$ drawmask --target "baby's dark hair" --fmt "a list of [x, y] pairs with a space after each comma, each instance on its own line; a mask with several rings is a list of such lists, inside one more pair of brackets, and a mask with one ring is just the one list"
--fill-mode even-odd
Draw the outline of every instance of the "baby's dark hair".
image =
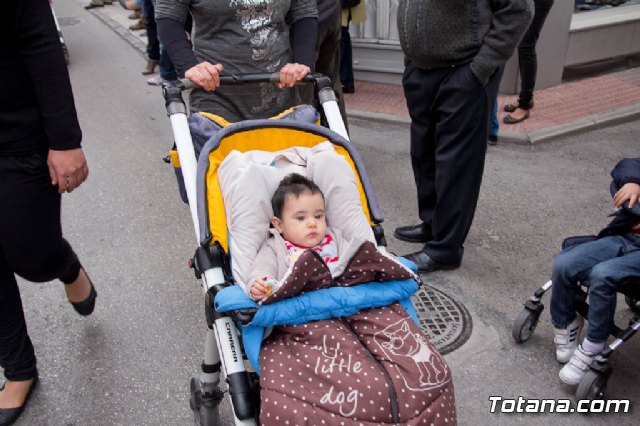
[[274, 216], [282, 220], [282, 214], [286, 197], [289, 194], [293, 195], [297, 198], [301, 194], [307, 191], [311, 192], [312, 195], [318, 193], [324, 197], [321, 190], [314, 182], [299, 174], [295, 173], [291, 173], [281, 180], [271, 200]]

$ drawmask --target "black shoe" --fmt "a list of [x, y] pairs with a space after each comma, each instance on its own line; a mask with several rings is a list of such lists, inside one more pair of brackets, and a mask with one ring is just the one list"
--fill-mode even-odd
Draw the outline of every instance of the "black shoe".
[[83, 7], [88, 10], [91, 9], [95, 8], [104, 7], [104, 4], [89, 3]]
[[431, 231], [427, 225], [423, 224], [416, 225], [404, 226], [396, 228], [394, 232], [394, 236], [398, 239], [403, 241], [424, 243], [429, 241], [433, 239]]
[[427, 254], [423, 250], [418, 252], [409, 254], [402, 257], [416, 264], [419, 272], [432, 272], [438, 270], [450, 270], [458, 268], [460, 266], [460, 262], [454, 263], [440, 263], [435, 261]]
[[351, 94], [355, 93], [355, 90], [354, 86], [343, 86], [342, 88], [342, 92], [344, 93]]
[[[506, 104], [503, 109], [504, 109], [505, 112], [510, 113], [514, 112], [520, 106], [517, 104]], [[534, 101], [532, 100], [529, 104], [529, 108], [526, 109], [532, 109], [534, 106]]]
[[70, 302], [77, 313], [83, 316], [87, 316], [91, 314], [94, 310], [95, 306], [95, 302], [97, 295], [97, 293], [91, 280], [85, 270], [85, 274], [91, 286], [90, 294], [85, 300], [78, 302]]
[[498, 138], [497, 136], [489, 135], [488, 138], [488, 145], [495, 146], [496, 146], [498, 142]]
[[[21, 406], [13, 408], [8, 408], [0, 409], [0, 426], [8, 426], [14, 423], [19, 417], [23, 411], [30, 397], [38, 382], [38, 376], [37, 371], [26, 395], [23, 403]], [[0, 389], [0, 390], [4, 389], [4, 385]]]

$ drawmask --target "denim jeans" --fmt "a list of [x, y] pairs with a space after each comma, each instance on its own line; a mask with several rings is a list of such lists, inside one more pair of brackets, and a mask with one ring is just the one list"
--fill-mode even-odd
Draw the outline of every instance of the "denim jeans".
[[147, 48], [147, 52], [149, 59], [158, 61], [160, 77], [164, 80], [172, 81], [177, 79], [177, 73], [172, 63], [166, 50], [159, 40], [157, 30], [157, 24], [155, 18], [155, 12], [156, 0], [144, 0], [143, 7], [143, 14], [147, 22], [147, 35], [148, 41]]
[[491, 111], [491, 119], [489, 127], [489, 136], [497, 137], [498, 136], [499, 128], [499, 122], [497, 116], [498, 107], [498, 103], [496, 99], [493, 105]]
[[592, 342], [605, 342], [612, 330], [616, 305], [617, 293], [632, 285], [640, 285], [640, 235], [633, 233], [618, 236], [610, 236], [568, 248], [562, 251], [557, 255], [552, 274], [551, 316], [553, 324], [557, 327], [566, 327], [576, 318], [574, 305], [576, 288], [578, 281], [589, 287], [588, 300], [589, 304], [588, 325], [586, 336]]

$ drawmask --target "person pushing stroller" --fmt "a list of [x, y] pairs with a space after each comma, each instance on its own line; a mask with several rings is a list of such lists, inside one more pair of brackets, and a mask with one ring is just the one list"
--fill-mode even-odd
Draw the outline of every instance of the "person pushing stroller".
[[[554, 326], [554, 341], [556, 348], [556, 357], [560, 363], [566, 363], [559, 373], [560, 380], [566, 384], [575, 385], [579, 384], [597, 355], [603, 351], [606, 341], [612, 329], [616, 305], [617, 292], [624, 290], [626, 286], [635, 285], [640, 281], [640, 158], [627, 158], [619, 162], [611, 173], [613, 180], [611, 187], [614, 206], [619, 209], [616, 213], [612, 222], [597, 235], [594, 240], [566, 248], [557, 255], [552, 273], [551, 319]], [[584, 320], [576, 314], [574, 306], [575, 293], [578, 282], [589, 287], [588, 299], [589, 303], [588, 324], [586, 335], [582, 343], [578, 343]]]

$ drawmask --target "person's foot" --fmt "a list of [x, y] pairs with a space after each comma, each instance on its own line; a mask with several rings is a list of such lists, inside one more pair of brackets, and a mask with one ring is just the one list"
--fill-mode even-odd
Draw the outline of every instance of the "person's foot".
[[104, 7], [104, 1], [102, 0], [92, 0], [90, 3], [84, 6], [85, 9], [91, 9], [100, 7]]
[[[510, 113], [514, 112], [520, 106], [517, 104], [506, 104], [503, 109], [505, 112]], [[533, 108], [534, 106], [534, 102], [532, 99], [531, 102], [529, 104], [529, 110]]]
[[403, 241], [412, 242], [418, 242], [423, 243], [434, 239], [429, 228], [426, 224], [422, 223], [423, 224], [405, 226], [399, 227], [394, 230], [394, 236], [398, 239]]
[[460, 262], [454, 263], [441, 263], [434, 260], [427, 254], [423, 251], [420, 251], [402, 256], [400, 256], [416, 264], [417, 268], [419, 272], [432, 272], [438, 270], [450, 270], [458, 268], [460, 266]]
[[571, 358], [578, 345], [580, 333], [584, 322], [583, 317], [577, 316], [566, 328], [558, 328], [554, 327], [554, 342], [556, 350], [556, 358], [561, 363], [567, 363]]
[[128, 19], [133, 20], [137, 20], [142, 19], [142, 15], [140, 11], [141, 10], [136, 10], [129, 15], [128, 14]]
[[146, 29], [146, 24], [144, 20], [145, 19], [140, 19], [138, 22], [130, 26], [129, 29], [133, 31], [141, 30]]
[[86, 316], [91, 314], [94, 310], [97, 293], [90, 279], [82, 267], [76, 280], [69, 284], [65, 284], [65, 290], [69, 301], [77, 312], [81, 315]]
[[13, 424], [18, 418], [22, 412], [30, 396], [37, 384], [38, 379], [37, 375], [33, 379], [22, 381], [6, 381], [0, 390], [0, 426], [7, 426]]
[[154, 73], [158, 64], [158, 61], [149, 59], [148, 61], [147, 59], [147, 63], [146, 67], [142, 72], [143, 75], [150, 75]]
[[342, 87], [342, 92], [344, 93], [351, 94], [355, 93], [355, 87], [352, 85], [346, 85]]
[[498, 136], [496, 135], [489, 135], [488, 138], [488, 142], [487, 140], [488, 145], [492, 146], [496, 146], [498, 142]]
[[573, 355], [567, 364], [559, 371], [559, 378], [563, 383], [571, 385], [578, 385], [590, 367], [598, 353], [588, 352], [582, 348], [582, 344], [578, 346], [574, 351]]
[[171, 82], [168, 80], [166, 80], [162, 78], [158, 75], [156, 75], [146, 80], [147, 84], [155, 86], [159, 86], [164, 84], [168, 84]]
[[525, 110], [520, 108], [516, 108], [516, 110], [509, 114], [504, 117], [503, 122], [506, 124], [516, 124], [521, 122], [529, 118], [530, 114], [529, 110]]

